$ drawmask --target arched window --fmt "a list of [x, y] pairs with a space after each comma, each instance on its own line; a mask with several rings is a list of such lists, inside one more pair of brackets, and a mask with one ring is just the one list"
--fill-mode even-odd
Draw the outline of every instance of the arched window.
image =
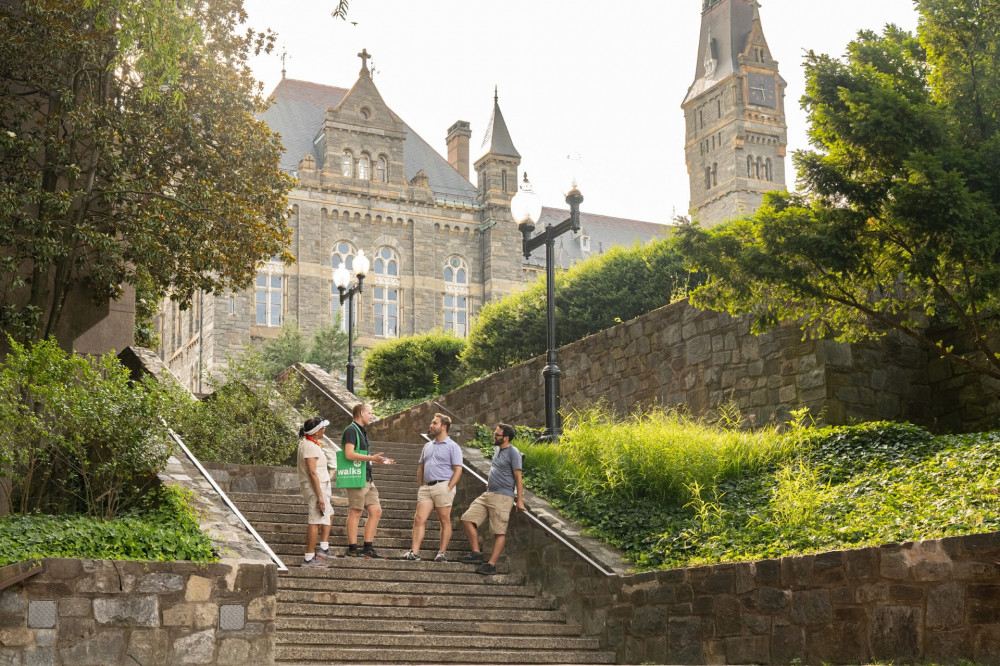
[[[335, 270], [341, 266], [345, 267], [350, 273], [353, 269], [353, 262], [356, 255], [356, 251], [352, 244], [345, 241], [340, 241], [335, 246], [331, 256], [331, 267]], [[341, 331], [348, 331], [347, 317], [348, 313], [348, 305], [346, 301], [343, 305], [340, 304], [339, 291], [335, 284], [331, 282], [331, 325], [338, 326]], [[357, 317], [358, 307], [353, 309], [354, 321], [357, 324]]]
[[765, 162], [765, 176], [767, 181], [772, 181], [773, 179], [772, 166], [772, 162], [770, 158], [767, 158]]
[[353, 177], [354, 161], [353, 155], [349, 150], [345, 150], [341, 158], [341, 173], [343, 177]]
[[373, 264], [374, 274], [396, 277], [399, 275], [399, 259], [395, 251], [388, 247], [382, 247], [376, 252]]
[[380, 155], [377, 160], [376, 167], [376, 178], [378, 182], [387, 183], [388, 181], [388, 162], [386, 158]]
[[712, 185], [712, 171], [711, 167], [706, 167], [705, 172], [705, 185], [706, 189], [711, 189]]
[[752, 156], [747, 156], [747, 178], [753, 178], [754, 168], [754, 160]]
[[458, 256], [452, 256], [447, 260], [444, 271], [445, 291], [443, 300], [444, 322], [444, 329], [452, 331], [460, 337], [466, 337], [468, 333], [468, 321], [469, 317], [468, 308], [468, 266], [466, 261]]
[[762, 158], [758, 157], [755, 164], [755, 173], [757, 179], [761, 179], [763, 170], [763, 163]]
[[359, 157], [358, 164], [358, 169], [357, 178], [363, 180], [370, 180], [370, 159], [367, 155], [363, 154]]

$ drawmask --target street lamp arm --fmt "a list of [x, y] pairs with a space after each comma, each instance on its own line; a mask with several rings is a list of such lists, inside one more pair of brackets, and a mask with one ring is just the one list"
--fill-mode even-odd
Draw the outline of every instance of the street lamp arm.
[[358, 284], [350, 288], [349, 290], [338, 286], [340, 304], [342, 305], [349, 299], [355, 295], [361, 293], [363, 284], [364, 276], [362, 275], [358, 275]]
[[523, 251], [525, 258], [529, 258], [532, 252], [565, 233], [569, 231], [577, 232], [581, 229], [579, 208], [584, 198], [579, 191], [574, 190], [565, 198], [570, 207], [570, 217], [561, 222], [555, 226], [547, 225], [544, 230], [534, 237], [530, 237], [531, 229], [522, 226], [523, 244]]

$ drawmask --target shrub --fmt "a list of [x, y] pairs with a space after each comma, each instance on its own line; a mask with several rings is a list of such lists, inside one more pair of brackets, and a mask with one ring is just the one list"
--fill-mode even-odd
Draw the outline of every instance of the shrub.
[[191, 493], [176, 487], [159, 487], [136, 507], [124, 512], [116, 520], [108, 521], [77, 515], [17, 515], [0, 518], [0, 566], [46, 557], [63, 557], [147, 561], [163, 561], [186, 560], [209, 563], [218, 559], [209, 538], [201, 532], [197, 518], [190, 504]]
[[[299, 413], [292, 405], [301, 403], [301, 387], [292, 377], [280, 385], [266, 369], [266, 365], [260, 352], [250, 351], [238, 357], [229, 357], [221, 377], [209, 377], [209, 384], [213, 392], [202, 401], [191, 402], [174, 416], [172, 424], [195, 455], [203, 461], [260, 465], [281, 465], [289, 462], [297, 447], [297, 433], [293, 428], [300, 419]], [[313, 412], [305, 403], [304, 410]]]
[[[564, 345], [668, 304], [703, 282], [703, 276], [685, 271], [672, 237], [629, 248], [615, 247], [600, 255], [596, 255], [564, 272], [556, 272], [555, 291], [557, 345]], [[462, 357], [472, 375], [497, 371], [544, 353], [546, 346], [546, 288], [544, 274], [524, 290], [483, 306], [472, 324], [467, 348]]]
[[264, 373], [268, 376], [276, 376], [289, 367], [299, 362], [306, 362], [318, 365], [328, 372], [341, 369], [346, 365], [347, 357], [348, 334], [340, 330], [340, 312], [338, 311], [333, 326], [322, 326], [314, 332], [311, 345], [307, 343], [297, 323], [293, 322], [284, 324], [278, 337], [267, 341], [260, 347], [261, 361]]
[[0, 367], [0, 475], [9, 481], [9, 488], [4, 486], [13, 512], [25, 514], [35, 511], [69, 513], [84, 512], [94, 517], [110, 518], [134, 504], [156, 480], [155, 476], [169, 457], [170, 443], [159, 416], [171, 410], [172, 393], [150, 377], [133, 384], [126, 369], [110, 354], [96, 360], [70, 354], [60, 349], [54, 340], [44, 340], [25, 347], [10, 340], [11, 350]]
[[424, 334], [409, 336], [387, 341], [371, 348], [366, 352], [363, 377], [366, 397], [383, 400], [388, 399], [430, 397], [452, 390], [462, 384], [466, 378], [459, 358], [466, 345], [465, 341], [451, 333], [437, 329]]

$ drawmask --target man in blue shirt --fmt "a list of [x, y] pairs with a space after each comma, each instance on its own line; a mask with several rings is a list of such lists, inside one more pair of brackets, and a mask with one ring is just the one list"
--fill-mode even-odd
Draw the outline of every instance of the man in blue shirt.
[[424, 446], [418, 462], [417, 476], [418, 484], [417, 504], [414, 520], [411, 549], [401, 559], [413, 561], [420, 559], [420, 546], [425, 534], [425, 526], [432, 509], [437, 511], [441, 527], [440, 547], [433, 561], [447, 562], [446, 550], [452, 534], [450, 514], [457, 484], [462, 472], [462, 455], [460, 447], [448, 435], [452, 419], [443, 414], [436, 413], [429, 426], [428, 432], [433, 439]]
[[[505, 545], [505, 537], [511, 509], [515, 504], [518, 511], [526, 510], [523, 502], [522, 455], [511, 443], [515, 436], [515, 429], [511, 425], [499, 423], [494, 432], [494, 443], [496, 447], [488, 479], [487, 491], [475, 500], [461, 518], [472, 552], [457, 561], [469, 563], [481, 563], [475, 572], [488, 575], [496, 573], [496, 565]], [[494, 534], [494, 544], [490, 559], [485, 563], [479, 547], [478, 527], [487, 519]]]

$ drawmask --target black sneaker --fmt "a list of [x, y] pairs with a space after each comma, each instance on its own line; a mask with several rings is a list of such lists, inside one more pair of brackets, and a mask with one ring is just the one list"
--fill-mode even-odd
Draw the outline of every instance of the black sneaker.
[[483, 563], [483, 556], [481, 552], [472, 552], [458, 558], [457, 561], [463, 563]]
[[480, 565], [480, 566], [475, 569], [475, 572], [480, 574], [489, 575], [496, 574], [497, 572], [496, 566], [487, 562]]
[[360, 555], [359, 551], [356, 549], [352, 549], [348, 548], [345, 552], [345, 556], [348, 557], [359, 557]]
[[384, 557], [379, 554], [373, 549], [362, 550], [361, 554], [368, 559], [384, 559]]

